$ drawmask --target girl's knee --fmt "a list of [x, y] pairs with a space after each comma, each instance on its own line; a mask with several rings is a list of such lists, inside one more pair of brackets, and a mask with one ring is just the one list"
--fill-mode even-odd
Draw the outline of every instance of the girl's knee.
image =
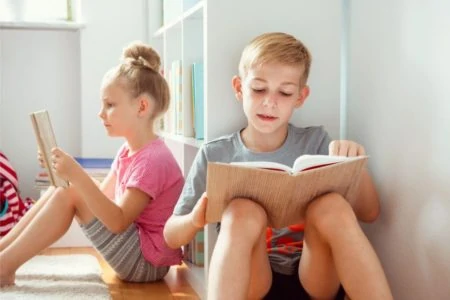
[[266, 229], [267, 223], [267, 215], [264, 209], [259, 205], [253, 201], [246, 199], [242, 199], [241, 198], [232, 200], [225, 210], [222, 217], [221, 224], [221, 230], [223, 229], [240, 232], [247, 232], [245, 231], [253, 232], [259, 236], [262, 231]]
[[351, 206], [345, 198], [337, 193], [328, 193], [313, 200], [308, 207], [306, 213], [306, 222], [307, 226], [313, 225], [320, 231], [324, 231], [330, 229], [341, 229], [345, 227], [354, 226], [358, 224], [355, 214]]

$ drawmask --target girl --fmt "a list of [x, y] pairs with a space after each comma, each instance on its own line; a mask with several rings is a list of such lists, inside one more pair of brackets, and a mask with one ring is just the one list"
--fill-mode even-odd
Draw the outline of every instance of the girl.
[[68, 189], [50, 187], [37, 203], [21, 220], [10, 233], [0, 240], [0, 286], [13, 285], [15, 278], [15, 272], [21, 265], [60, 238], [68, 229], [74, 217], [79, 223], [85, 235], [89, 238], [96, 249], [111, 266], [122, 280], [137, 282], [146, 282], [159, 280], [167, 274], [169, 266], [181, 263], [181, 249], [170, 249], [166, 244], [163, 237], [164, 224], [171, 214], [182, 189], [184, 181], [180, 170], [173, 156], [162, 140], [155, 134], [154, 121], [168, 109], [170, 99], [167, 81], [159, 74], [160, 58], [152, 48], [140, 43], [134, 43], [124, 50], [122, 63], [108, 72], [104, 77], [101, 90], [102, 104], [99, 116], [109, 136], [114, 137], [124, 137], [126, 141], [119, 150], [108, 175], [100, 185], [96, 184], [73, 158], [58, 148], [52, 150], [52, 166], [60, 177], [67, 179], [71, 183]]

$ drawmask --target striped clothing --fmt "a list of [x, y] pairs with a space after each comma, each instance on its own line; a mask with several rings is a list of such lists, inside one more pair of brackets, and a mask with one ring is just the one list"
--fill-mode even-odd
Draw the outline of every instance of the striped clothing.
[[5, 236], [19, 221], [32, 205], [33, 201], [29, 198], [21, 199], [18, 187], [18, 177], [16, 172], [4, 154], [0, 151], [0, 237]]

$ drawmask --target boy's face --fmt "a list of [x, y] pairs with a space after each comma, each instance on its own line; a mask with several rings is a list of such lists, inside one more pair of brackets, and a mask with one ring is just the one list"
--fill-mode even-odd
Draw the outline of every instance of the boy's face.
[[286, 128], [294, 110], [302, 105], [309, 93], [309, 88], [306, 86], [300, 86], [301, 77], [303, 74], [303, 68], [277, 63], [267, 63], [254, 68], [250, 68], [244, 78], [236, 77], [233, 78], [233, 84], [238, 100], [243, 102], [243, 109], [248, 121], [249, 126], [261, 133], [271, 133], [278, 132]]

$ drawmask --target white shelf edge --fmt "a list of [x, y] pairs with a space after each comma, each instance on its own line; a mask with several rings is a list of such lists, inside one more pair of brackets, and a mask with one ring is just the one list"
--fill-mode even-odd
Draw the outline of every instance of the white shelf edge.
[[204, 8], [204, 2], [200, 1], [192, 7], [186, 11], [179, 17], [167, 24], [163, 26], [156, 31], [153, 36], [155, 38], [161, 38], [165, 32], [174, 27], [180, 24], [184, 20], [195, 14], [197, 12]]
[[183, 263], [187, 266], [186, 275], [186, 279], [194, 290], [199, 295], [200, 299], [204, 299], [206, 295], [206, 284], [204, 268], [205, 267], [197, 266], [187, 261], [183, 261]]
[[166, 133], [161, 133], [161, 137], [165, 139], [167, 139], [181, 143], [187, 145], [200, 149], [204, 142], [204, 140], [199, 140], [192, 137], [186, 137], [179, 135], [172, 134]]
[[78, 30], [85, 27], [84, 23], [64, 21], [0, 21], [0, 29], [33, 29], [56, 30], [68, 30], [73, 31]]

